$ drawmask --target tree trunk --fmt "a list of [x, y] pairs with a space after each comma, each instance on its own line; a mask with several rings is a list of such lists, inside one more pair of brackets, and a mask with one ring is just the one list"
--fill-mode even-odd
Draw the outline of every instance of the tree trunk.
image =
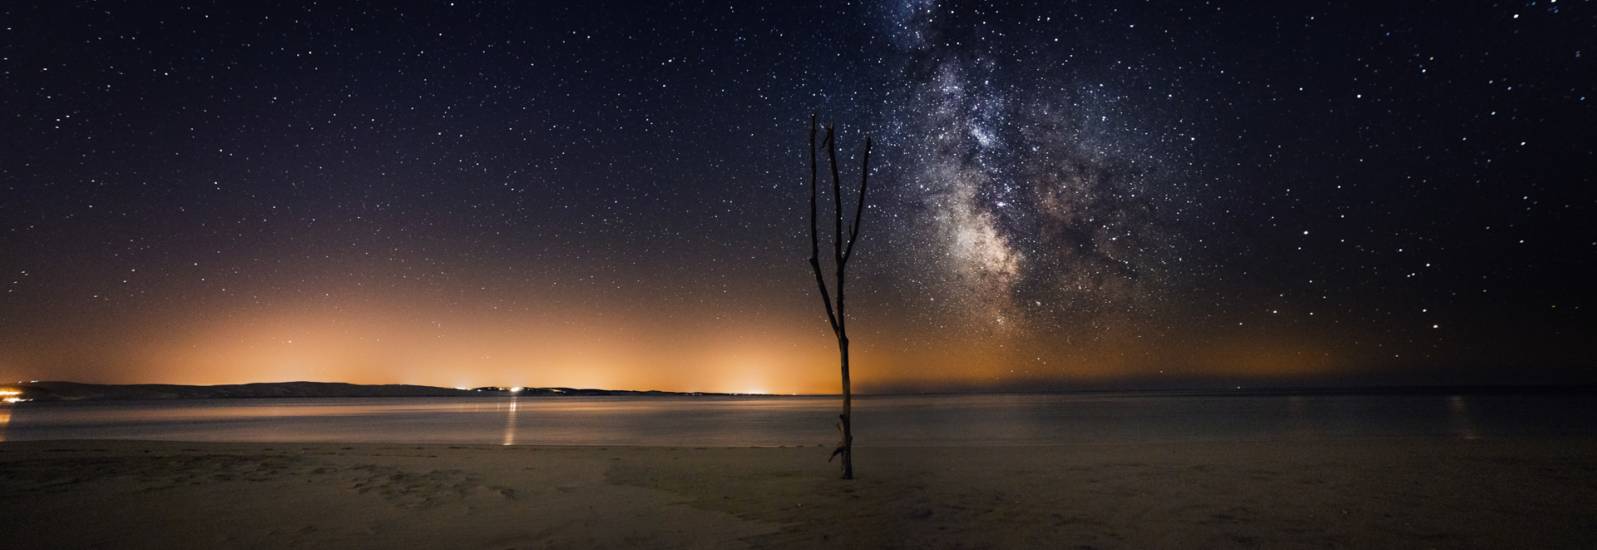
[[842, 479], [853, 479], [852, 448], [852, 395], [849, 366], [849, 343], [846, 327], [845, 278], [847, 263], [857, 242], [868, 188], [869, 162], [872, 145], [870, 138], [866, 137], [862, 161], [861, 183], [858, 192], [855, 217], [845, 240], [842, 192], [836, 155], [835, 128], [827, 127], [824, 144], [827, 149], [833, 185], [834, 209], [834, 228], [833, 241], [835, 269], [836, 301], [834, 306], [819, 260], [819, 243], [817, 217], [817, 182], [816, 121], [812, 114], [809, 137], [810, 161], [810, 210], [809, 217], [811, 244], [810, 264], [822, 299], [830, 326], [838, 343], [841, 370], [843, 410], [838, 423], [841, 439], [830, 458], [842, 457]]
[[842, 479], [849, 480], [853, 479], [852, 448], [851, 412], [852, 404], [851, 386], [849, 368], [849, 345], [847, 337], [844, 335], [839, 337], [843, 404], [843, 411], [840, 416]]

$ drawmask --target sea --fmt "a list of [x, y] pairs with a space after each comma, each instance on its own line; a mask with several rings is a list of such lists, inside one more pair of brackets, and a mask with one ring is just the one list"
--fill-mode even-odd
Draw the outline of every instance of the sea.
[[[794, 396], [508, 397], [342, 398], [288, 398], [20, 403], [0, 406], [0, 441], [107, 439], [239, 442], [339, 442], [600, 446], [822, 446], [836, 443], [839, 398]], [[1597, 395], [1589, 392], [1432, 393], [1189, 393], [1177, 392], [867, 396], [856, 398], [854, 408], [856, 443], [862, 446], [1022, 446], [1207, 441], [1263, 441], [1401, 437], [1468, 439], [1597, 435]]]

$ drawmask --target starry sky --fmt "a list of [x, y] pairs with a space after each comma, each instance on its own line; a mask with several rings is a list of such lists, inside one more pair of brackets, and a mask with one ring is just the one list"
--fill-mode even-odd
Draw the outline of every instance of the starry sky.
[[873, 137], [872, 186], [848, 288], [856, 384], [862, 392], [1303, 385], [1578, 383], [1594, 382], [1592, 281], [1597, 280], [1594, 174], [1597, 8], [1590, 1], [1341, 3], [899, 2], [404, 3], [393, 5], [258, 3], [8, 2], [0, 11], [0, 379], [197, 383], [296, 380], [793, 392], [836, 391], [836, 352], [808, 268], [807, 125], [811, 113], [836, 126], [844, 181], [856, 181], [864, 135]]

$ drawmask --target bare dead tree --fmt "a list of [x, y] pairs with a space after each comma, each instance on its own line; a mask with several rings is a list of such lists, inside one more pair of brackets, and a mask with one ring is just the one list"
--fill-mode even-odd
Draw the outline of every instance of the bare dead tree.
[[853, 479], [852, 448], [853, 441], [851, 420], [852, 404], [849, 357], [849, 341], [846, 328], [845, 276], [847, 263], [851, 257], [858, 238], [867, 195], [869, 168], [872, 140], [867, 136], [865, 141], [856, 209], [845, 243], [843, 227], [843, 200], [836, 151], [835, 126], [827, 126], [823, 144], [827, 149], [833, 185], [834, 211], [834, 230], [833, 239], [836, 299], [835, 306], [827, 285], [819, 259], [819, 245], [817, 221], [817, 196], [816, 119], [812, 114], [809, 135], [810, 167], [810, 233], [812, 248], [809, 260], [832, 329], [837, 340], [841, 366], [842, 410], [838, 423], [841, 439], [828, 461], [841, 455], [842, 479]]

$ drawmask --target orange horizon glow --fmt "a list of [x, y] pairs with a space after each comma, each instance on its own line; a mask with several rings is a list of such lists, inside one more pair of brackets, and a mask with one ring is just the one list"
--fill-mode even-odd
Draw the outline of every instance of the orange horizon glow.
[[[94, 383], [230, 384], [273, 381], [316, 381], [449, 387], [514, 386], [732, 393], [835, 394], [840, 386], [836, 344], [804, 273], [792, 269], [791, 279], [749, 279], [715, 293], [672, 292], [670, 281], [610, 289], [481, 284], [471, 293], [452, 286], [331, 284], [318, 294], [254, 289], [177, 301], [152, 300], [99, 309], [64, 309], [0, 341], [0, 380], [66, 380]], [[1371, 358], [1339, 351], [1347, 347], [1314, 332], [1232, 326], [1188, 327], [1157, 334], [1137, 332], [1149, 319], [1130, 319], [1056, 330], [1016, 330], [1013, 323], [975, 317], [932, 321], [902, 314], [902, 306], [882, 296], [863, 293], [850, 302], [852, 374], [855, 392], [1068, 385], [1163, 377], [1261, 379], [1318, 375], [1369, 364]]]
[[[620, 315], [613, 306], [602, 309], [557, 308], [511, 312], [367, 301], [335, 304], [298, 303], [278, 308], [262, 308], [221, 318], [181, 315], [151, 318], [136, 330], [82, 339], [81, 344], [28, 352], [0, 346], [0, 376], [105, 383], [165, 383], [207, 385], [275, 381], [320, 381], [368, 384], [412, 384], [443, 387], [520, 386], [731, 393], [834, 394], [839, 388], [836, 345], [822, 318], [774, 311], [734, 318], [726, 315], [668, 315], [654, 308]], [[1002, 331], [975, 332], [962, 327], [939, 336], [907, 340], [885, 320], [866, 310], [854, 321], [853, 374], [856, 391], [867, 393], [876, 388], [984, 387], [1009, 382], [1064, 380], [1081, 382], [1163, 374], [1192, 374], [1259, 377], [1317, 373], [1335, 369], [1337, 362], [1298, 339], [1206, 335], [1204, 345], [1178, 351], [1181, 367], [1170, 367], [1169, 349], [1150, 349], [1135, 336], [1110, 332], [1089, 345], [1024, 342]]]

